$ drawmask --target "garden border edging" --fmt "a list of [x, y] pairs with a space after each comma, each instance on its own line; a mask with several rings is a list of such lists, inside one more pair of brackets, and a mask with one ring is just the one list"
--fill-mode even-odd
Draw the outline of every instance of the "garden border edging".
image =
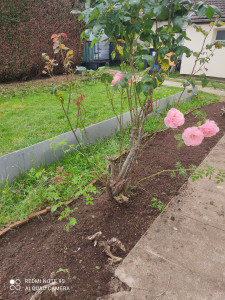
[[[55, 152], [53, 148], [56, 142], [60, 142], [65, 139], [67, 139], [67, 145], [77, 145], [73, 133], [69, 131], [58, 136], [30, 146], [8, 154], [4, 155], [0, 157], [0, 185], [7, 179], [9, 184], [18, 176], [26, 171], [28, 171], [33, 167], [37, 167], [41, 164], [47, 165], [62, 158], [65, 154], [59, 146]], [[116, 117], [94, 124], [88, 127], [80, 133], [80, 129], [77, 129], [76, 133], [80, 141], [80, 134], [82, 134], [82, 139], [85, 146], [89, 143], [94, 143], [98, 140], [111, 136], [119, 129], [119, 123]], [[192, 90], [189, 96], [186, 89], [184, 93], [180, 92], [174, 95], [158, 100], [153, 110], [157, 109], [157, 110], [161, 111], [165, 110], [168, 105], [173, 105], [179, 98], [181, 95], [180, 103], [190, 99], [197, 93], [197, 87]], [[130, 120], [130, 113], [128, 112], [120, 116], [125, 127]]]

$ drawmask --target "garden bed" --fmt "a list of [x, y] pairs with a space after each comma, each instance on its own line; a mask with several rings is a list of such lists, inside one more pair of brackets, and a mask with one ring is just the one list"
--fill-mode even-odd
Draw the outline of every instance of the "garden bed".
[[[79, 223], [70, 229], [69, 234], [65, 230], [66, 221], [58, 221], [58, 213], [51, 213], [31, 221], [27, 224], [6, 234], [1, 238], [0, 251], [1, 270], [0, 274], [1, 292], [0, 299], [30, 299], [33, 294], [32, 286], [43, 286], [43, 279], [50, 279], [50, 274], [62, 268], [64, 272], [57, 273], [56, 278], [65, 280], [62, 286], [68, 287], [70, 291], [59, 291], [57, 297], [48, 291], [44, 293], [42, 299], [72, 299], [89, 299], [95, 299], [108, 293], [117, 291], [118, 286], [113, 288], [109, 284], [113, 276], [115, 266], [111, 266], [108, 262], [102, 247], [93, 248], [93, 243], [86, 238], [98, 231], [102, 231], [103, 235], [108, 239], [116, 236], [124, 245], [127, 251], [116, 253], [124, 258], [160, 213], [152, 206], [151, 198], [155, 197], [165, 205], [178, 193], [181, 187], [187, 179], [181, 176], [172, 179], [169, 174], [155, 177], [150, 181], [143, 181], [140, 187], [134, 190], [127, 205], [120, 205], [116, 203], [109, 202], [107, 195], [103, 189], [94, 201], [94, 206], [87, 206], [81, 199], [75, 204], [78, 208], [74, 215]], [[208, 119], [215, 120], [220, 128], [220, 132], [212, 138], [206, 138], [199, 147], [187, 147], [177, 148], [177, 142], [174, 137], [178, 130], [167, 130], [156, 134], [154, 139], [148, 138], [143, 142], [144, 148], [140, 156], [139, 162], [134, 171], [133, 184], [142, 178], [164, 169], [174, 169], [176, 162], [181, 162], [184, 167], [188, 167], [192, 164], [199, 165], [213, 147], [223, 135], [225, 131], [225, 117], [221, 115], [221, 109], [225, 104], [220, 102], [200, 108], [206, 111]], [[10, 279], [21, 279], [21, 289], [13, 293], [10, 289]], [[184, 129], [194, 125], [198, 120], [190, 113], [186, 118]], [[40, 283], [24, 282], [33, 279], [40, 280]], [[25, 286], [29, 287], [25, 292]]]

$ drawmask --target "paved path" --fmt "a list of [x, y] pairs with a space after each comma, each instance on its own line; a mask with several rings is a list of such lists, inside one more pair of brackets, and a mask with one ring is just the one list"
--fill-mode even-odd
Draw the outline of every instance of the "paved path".
[[[214, 89], [212, 88], [207, 87], [203, 88], [201, 86], [197, 85], [198, 89], [198, 90], [205, 91], [205, 92], [215, 94], [221, 96], [225, 96], [225, 90]], [[173, 81], [165, 80], [163, 84], [164, 85], [175, 87], [183, 87], [182, 84], [182, 82], [177, 82]]]
[[[206, 179], [202, 179], [195, 182], [189, 181], [181, 190], [178, 196], [173, 198], [165, 212], [160, 215], [155, 221], [150, 228], [131, 251], [119, 267], [116, 269], [115, 274], [121, 281], [130, 287], [130, 291], [124, 291], [104, 297], [101, 299], [116, 300], [197, 300], [225, 300], [225, 183], [221, 183], [217, 185], [212, 181]], [[215, 167], [219, 167], [224, 169], [225, 154], [225, 135], [213, 149], [204, 161]]]

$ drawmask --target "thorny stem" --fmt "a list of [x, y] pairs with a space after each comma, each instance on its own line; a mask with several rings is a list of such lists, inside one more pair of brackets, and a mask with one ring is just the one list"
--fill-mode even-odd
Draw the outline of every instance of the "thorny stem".
[[[174, 172], [178, 172], [181, 170], [179, 169], [171, 169], [167, 170], [163, 170], [151, 175], [141, 179], [142, 180], [139, 180], [133, 188], [135, 188], [142, 182], [156, 176], [161, 175], [161, 174], [170, 172], [170, 173]], [[188, 168], [190, 169], [185, 169], [185, 171], [193, 171], [196, 169], [194, 168]]]
[[120, 148], [120, 156], [119, 169], [120, 171], [122, 160], [122, 154], [121, 156], [123, 149], [124, 145], [123, 130], [123, 89], [120, 94], [121, 94], [121, 100], [120, 98], [121, 104], [120, 119], [120, 133], [121, 137]]
[[206, 40], [208, 37], [214, 26], [214, 24], [213, 24], [205, 37], [203, 41], [203, 43], [200, 51], [198, 56], [195, 61], [191, 74], [192, 75], [193, 75], [197, 62], [199, 57], [202, 53], [204, 49], [206, 41]]
[[[79, 146], [82, 150], [82, 152], [80, 152], [85, 158], [87, 161], [89, 165], [94, 172], [96, 176], [97, 176], [99, 180], [101, 180], [100, 176], [98, 174], [95, 169], [92, 165], [89, 159], [84, 150], [83, 146], [80, 142], [72, 125], [69, 117], [68, 116], [63, 104], [62, 102], [61, 104], [62, 108], [66, 117], [72, 132], [73, 132], [75, 138]], [[101, 170], [99, 166], [97, 164], [97, 167]]]
[[[194, 71], [200, 56], [202, 53], [204, 49], [206, 41], [208, 37], [214, 26], [214, 24], [213, 24], [210, 29], [206, 36], [205, 37], [203, 41], [203, 43], [200, 51], [198, 57], [197, 56], [192, 70], [192, 71], [190, 75], [189, 80], [198, 72], [201, 70], [206, 63], [206, 62], [201, 66], [200, 67], [195, 73]], [[177, 102], [177, 104], [179, 104], [182, 96], [186, 89], [186, 88], [185, 86]]]
[[[99, 179], [100, 179], [99, 175], [96, 172], [84, 150], [84, 148], [80, 142], [76, 134], [76, 131], [78, 127], [79, 118], [80, 114], [80, 107], [78, 108], [78, 112], [75, 130], [73, 127], [70, 120], [69, 115], [69, 109], [71, 101], [72, 82], [69, 79], [69, 74], [72, 75], [73, 75], [72, 70], [68, 67], [70, 67], [70, 65], [66, 66], [64, 57], [63, 50], [64, 49], [60, 48], [60, 52], [63, 60], [63, 65], [66, 75], [67, 85], [68, 83], [69, 89], [69, 98], [67, 106], [67, 110], [65, 110], [65, 108], [63, 104], [61, 103], [64, 113], [68, 121], [70, 127], [75, 137], [78, 144], [82, 150], [82, 152], [80, 152], [85, 158], [87, 161], [89, 165]], [[102, 169], [99, 166], [97, 162], [97, 160], [94, 151], [92, 151], [94, 158], [96, 163], [95, 164], [102, 173]], [[92, 146], [89, 140], [85, 127], [83, 126], [84, 127], [84, 131], [86, 135], [88, 141], [91, 146], [92, 148]], [[60, 46], [61, 44], [61, 35], [60, 37]]]
[[115, 109], [114, 103], [113, 102], [113, 98], [110, 94], [108, 86], [108, 84], [106, 84], [106, 90], [108, 99], [109, 99], [114, 113], [120, 126], [121, 126], [120, 119]]

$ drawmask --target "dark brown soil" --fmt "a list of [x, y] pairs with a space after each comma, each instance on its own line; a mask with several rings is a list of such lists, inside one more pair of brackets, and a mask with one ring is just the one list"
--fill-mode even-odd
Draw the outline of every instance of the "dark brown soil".
[[[94, 248], [92, 242], [87, 240], [87, 236], [91, 235], [98, 231], [102, 232], [107, 239], [113, 237], [120, 239], [126, 248], [126, 253], [120, 253], [124, 258], [159, 214], [158, 210], [151, 207], [151, 198], [155, 197], [166, 205], [177, 192], [186, 180], [182, 177], [172, 178], [168, 175], [155, 177], [150, 181], [145, 181], [141, 184], [141, 188], [135, 189], [128, 205], [119, 205], [108, 201], [104, 191], [96, 198], [94, 206], [87, 206], [80, 200], [76, 205], [80, 208], [74, 213], [79, 223], [67, 233], [65, 229], [66, 222], [59, 222], [57, 213], [47, 215], [31, 221], [27, 224], [6, 234], [0, 241], [0, 300], [29, 300], [34, 293], [31, 288], [44, 285], [43, 279], [49, 279], [52, 272], [56, 272], [59, 268], [68, 269], [69, 273], [61, 272], [57, 274], [57, 278], [66, 281], [59, 285], [68, 287], [70, 291], [58, 291], [57, 297], [48, 291], [43, 294], [42, 299], [80, 300], [85, 299], [91, 300], [111, 292], [109, 283], [113, 275], [114, 268], [108, 262], [102, 247]], [[206, 112], [209, 119], [217, 121], [221, 131], [213, 138], [206, 138], [199, 147], [183, 147], [177, 150], [177, 144], [174, 137], [178, 130], [170, 130], [156, 134], [154, 141], [149, 141], [142, 153], [135, 171], [135, 181], [164, 169], [173, 169], [179, 160], [186, 168], [191, 164], [199, 165], [213, 147], [225, 133], [225, 116], [221, 116], [221, 109], [224, 103], [216, 103], [203, 108]], [[13, 293], [10, 289], [10, 279], [21, 279], [21, 289]], [[197, 121], [191, 114], [186, 117], [185, 128], [194, 125]], [[42, 281], [38, 283], [25, 282], [25, 280], [35, 280]], [[26, 291], [25, 286], [31, 289]]]

